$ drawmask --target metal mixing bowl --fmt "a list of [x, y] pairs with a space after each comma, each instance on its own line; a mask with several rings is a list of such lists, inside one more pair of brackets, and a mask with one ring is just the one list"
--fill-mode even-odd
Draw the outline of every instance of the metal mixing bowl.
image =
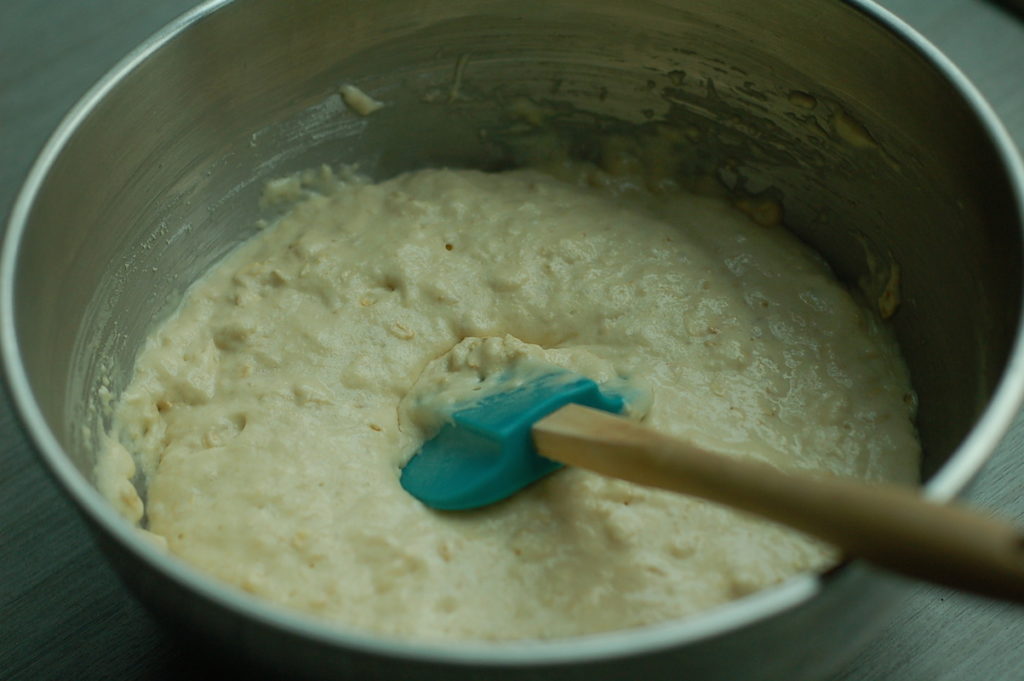
[[[144, 543], [97, 493], [90, 479], [103, 417], [96, 398], [101, 383], [115, 394], [125, 385], [140, 342], [191, 281], [255, 229], [263, 181], [311, 166], [357, 161], [377, 177], [428, 164], [500, 168], [528, 158], [531, 138], [559, 138], [578, 156], [593, 157], [608, 139], [641, 141], [681, 173], [714, 177], [740, 195], [781, 199], [788, 224], [886, 312], [901, 297], [894, 323], [919, 393], [927, 494], [942, 501], [960, 492], [987, 459], [1019, 406], [1022, 390], [1020, 328], [1024, 172], [1007, 136], [977, 92], [935, 49], [884, 11], [866, 2], [811, 0], [459, 0], [298, 2], [217, 0], [181, 18], [126, 58], [75, 106], [44, 149], [14, 207], [4, 247], [0, 287], [3, 357], [13, 399], [42, 458], [85, 515], [124, 580], [153, 608], [215, 644], [230, 644], [294, 674], [336, 678], [584, 678], [815, 679], [834, 666], [868, 633], [900, 586], [855, 561], [824, 576], [804, 575], [699, 617], [642, 629], [554, 642], [464, 645], [405, 643], [327, 626], [228, 589]], [[368, 118], [346, 109], [337, 91], [343, 83], [355, 84], [387, 104]]]

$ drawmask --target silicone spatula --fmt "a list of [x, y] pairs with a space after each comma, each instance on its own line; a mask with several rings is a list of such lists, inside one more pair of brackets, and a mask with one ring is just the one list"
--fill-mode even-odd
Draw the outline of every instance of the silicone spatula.
[[1013, 526], [955, 504], [943, 505], [925, 500], [914, 489], [888, 484], [867, 483], [828, 476], [785, 472], [765, 463], [738, 459], [656, 431], [613, 414], [623, 409], [623, 398], [603, 393], [592, 380], [558, 371], [508, 391], [494, 393], [455, 411], [446, 425], [404, 466], [401, 486], [429, 506], [444, 510], [463, 510], [496, 503], [566, 464], [644, 485], [696, 496], [776, 521], [836, 545], [846, 553], [906, 575], [994, 597], [1024, 602], [1024, 537]]
[[404, 488], [427, 505], [440, 510], [465, 510], [486, 506], [506, 498], [533, 482], [562, 467], [561, 463], [538, 454], [532, 440], [531, 429], [536, 421], [570, 403], [577, 404], [617, 413], [624, 409], [625, 401], [619, 394], [603, 392], [593, 380], [567, 371], [550, 371], [526, 381], [503, 381], [509, 389], [490, 393], [455, 410], [436, 436], [427, 441], [403, 469], [400, 482]]

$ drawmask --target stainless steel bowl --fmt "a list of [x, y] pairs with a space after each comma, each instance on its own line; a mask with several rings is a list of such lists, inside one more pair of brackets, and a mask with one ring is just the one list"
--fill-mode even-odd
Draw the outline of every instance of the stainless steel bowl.
[[[31, 172], [13, 210], [0, 265], [0, 337], [11, 393], [41, 457], [83, 512], [124, 580], [152, 607], [215, 644], [229, 644], [289, 672], [327, 678], [586, 678], [815, 679], [840, 663], [879, 619], [900, 586], [855, 561], [825, 576], [805, 575], [691, 620], [571, 640], [495, 645], [434, 645], [400, 642], [330, 627], [226, 588], [142, 542], [97, 493], [90, 479], [103, 412], [96, 407], [99, 387], [122, 389], [143, 336], [196, 277], [253, 230], [264, 180], [322, 163], [358, 162], [379, 177], [429, 164], [499, 167], [524, 161], [536, 136], [557, 137], [585, 158], [612, 135], [657, 149], [682, 173], [714, 176], [741, 194], [782, 198], [788, 224], [832, 263], [837, 273], [888, 307], [897, 281], [902, 301], [893, 320], [919, 392], [927, 494], [942, 501], [957, 495], [985, 462], [1018, 409], [1024, 384], [1020, 338], [1024, 172], [1003, 129], [972, 86], [934, 48], [883, 10], [867, 2], [728, 0], [424, 0], [297, 2], [217, 0], [182, 17], [130, 55], [85, 96], [58, 128]], [[337, 88], [354, 83], [387, 105], [365, 118], [344, 107]]]

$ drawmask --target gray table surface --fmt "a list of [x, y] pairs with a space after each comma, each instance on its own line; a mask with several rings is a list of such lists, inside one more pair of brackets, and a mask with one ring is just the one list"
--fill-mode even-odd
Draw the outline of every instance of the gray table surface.
[[[254, 678], [234, 668], [232, 661], [202, 651], [161, 629], [121, 586], [92, 543], [84, 525], [34, 457], [17, 426], [6, 396], [0, 399], [0, 680]], [[0, 215], [6, 215], [28, 167], [59, 119], [88, 87], [138, 42], [193, 4], [191, 0], [0, 0]], [[915, 584], [889, 624], [833, 681], [1014, 681], [1024, 678], [1024, 609]], [[1024, 145], [1024, 25], [1002, 10], [978, 0], [883, 0], [882, 4], [906, 20], [952, 58], [987, 97], [1019, 145]], [[1024, 524], [1024, 419], [1022, 415], [967, 498]]]

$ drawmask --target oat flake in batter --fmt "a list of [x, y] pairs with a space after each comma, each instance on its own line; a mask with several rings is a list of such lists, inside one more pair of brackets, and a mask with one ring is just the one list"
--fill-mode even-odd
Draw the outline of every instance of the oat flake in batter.
[[705, 502], [573, 470], [560, 471], [501, 504], [475, 512], [441, 513], [426, 509], [399, 486], [399, 469], [430, 432], [405, 399], [413, 388], [483, 377], [525, 358], [566, 367], [601, 381], [628, 381], [643, 394], [632, 413], [653, 427], [786, 469], [820, 470], [872, 480], [916, 481], [919, 448], [912, 424], [913, 398], [904, 366], [888, 333], [832, 277], [821, 261], [782, 229], [759, 226], [721, 200], [674, 193], [651, 195], [594, 171], [582, 173], [601, 187], [565, 182], [532, 170], [492, 174], [427, 169], [377, 184], [320, 176], [315, 193], [293, 179], [274, 186], [304, 196], [277, 224], [242, 246], [191, 289], [178, 313], [152, 335], [137, 360], [134, 377], [117, 404], [110, 445], [98, 468], [101, 487], [130, 518], [142, 517], [141, 503], [128, 483], [137, 463], [149, 487], [144, 522], [180, 558], [248, 592], [343, 624], [392, 635], [425, 639], [500, 639], [564, 637], [684, 617], [832, 561], [830, 549], [789, 530]]

